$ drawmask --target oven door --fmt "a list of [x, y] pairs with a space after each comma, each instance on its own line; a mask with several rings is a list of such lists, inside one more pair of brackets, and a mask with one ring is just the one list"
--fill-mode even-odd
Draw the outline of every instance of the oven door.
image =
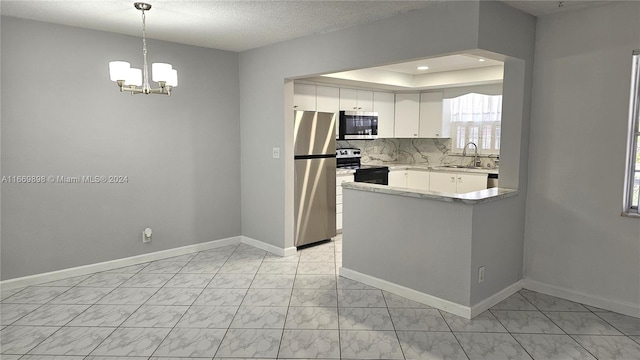
[[340, 113], [339, 130], [339, 139], [345, 140], [354, 139], [376, 139], [378, 136], [378, 116], [376, 112], [364, 112], [342, 111]]

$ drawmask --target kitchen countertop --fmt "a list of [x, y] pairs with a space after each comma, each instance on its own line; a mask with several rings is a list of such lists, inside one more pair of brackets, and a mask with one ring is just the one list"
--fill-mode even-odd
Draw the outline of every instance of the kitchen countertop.
[[[499, 168], [454, 168], [443, 166], [424, 165], [416, 164], [385, 163], [368, 163], [364, 165], [374, 165], [387, 166], [391, 170], [420, 170], [440, 172], [454, 172], [469, 173], [492, 174], [499, 174]], [[344, 169], [338, 168], [336, 172], [337, 175], [346, 175], [355, 173], [355, 170], [351, 169]]]
[[364, 191], [424, 199], [473, 205], [512, 197], [518, 195], [519, 191], [505, 188], [494, 188], [461, 194], [454, 194], [396, 187], [358, 182], [347, 182], [342, 184], [342, 188]]

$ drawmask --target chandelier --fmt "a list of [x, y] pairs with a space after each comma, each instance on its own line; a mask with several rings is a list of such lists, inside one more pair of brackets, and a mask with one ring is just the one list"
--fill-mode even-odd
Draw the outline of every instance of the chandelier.
[[158, 88], [151, 88], [148, 79], [147, 49], [146, 42], [146, 34], [145, 11], [151, 10], [151, 5], [146, 3], [138, 2], [134, 3], [135, 8], [142, 11], [142, 28], [143, 50], [143, 69], [131, 68], [130, 63], [123, 61], [109, 61], [110, 79], [116, 82], [121, 92], [131, 92], [131, 94], [158, 94], [171, 95], [172, 88], [178, 86], [177, 74], [177, 70], [172, 68], [172, 65], [167, 63], [152, 63], [152, 81], [157, 82], [159, 86]]

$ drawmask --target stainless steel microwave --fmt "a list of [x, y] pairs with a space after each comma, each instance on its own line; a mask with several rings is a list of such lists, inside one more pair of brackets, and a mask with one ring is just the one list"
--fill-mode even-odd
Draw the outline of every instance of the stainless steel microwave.
[[378, 135], [378, 112], [340, 111], [339, 126], [339, 135], [338, 139], [342, 140], [357, 139], [377, 139]]

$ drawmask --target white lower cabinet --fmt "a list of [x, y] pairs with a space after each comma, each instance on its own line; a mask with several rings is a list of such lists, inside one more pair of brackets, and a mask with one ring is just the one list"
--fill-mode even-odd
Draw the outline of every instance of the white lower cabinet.
[[336, 228], [339, 232], [342, 228], [342, 183], [347, 182], [354, 182], [354, 174], [341, 174], [336, 176]]
[[452, 173], [440, 172], [431, 172], [430, 177], [430, 185], [429, 190], [434, 191], [450, 193], [466, 193], [486, 189], [487, 187], [487, 174]]
[[398, 187], [407, 187], [407, 170], [403, 169], [404, 170], [390, 170], [388, 177], [388, 184], [389, 186]]
[[423, 190], [429, 190], [430, 178], [430, 172], [427, 170], [407, 170], [407, 188]]

